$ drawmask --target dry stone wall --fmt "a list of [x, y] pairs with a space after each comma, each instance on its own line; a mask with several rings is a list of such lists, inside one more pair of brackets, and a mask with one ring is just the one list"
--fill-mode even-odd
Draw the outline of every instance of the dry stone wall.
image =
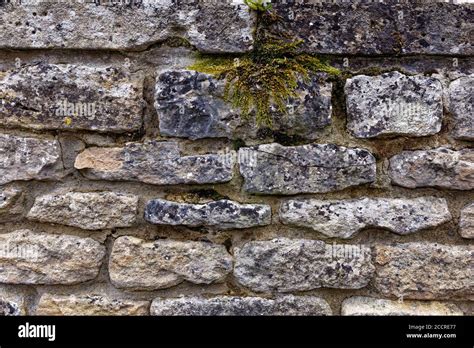
[[[474, 118], [473, 5], [463, 2], [391, 1], [279, 1], [272, 9], [282, 20], [265, 24], [239, 0], [86, 2], [0, 1], [0, 315], [462, 315], [474, 313], [474, 247]], [[272, 127], [261, 126], [224, 100], [225, 82], [191, 68], [198, 54], [235, 57], [253, 50], [257, 25], [272, 33], [282, 32], [304, 40], [300, 51], [320, 55], [343, 73], [338, 78], [319, 73], [299, 83], [295, 95], [287, 101], [287, 113], [271, 109]]]

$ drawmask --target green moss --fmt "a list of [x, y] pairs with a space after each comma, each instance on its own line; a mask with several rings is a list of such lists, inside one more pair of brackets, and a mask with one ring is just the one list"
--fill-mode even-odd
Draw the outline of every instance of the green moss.
[[255, 11], [266, 11], [271, 9], [272, 7], [272, 5], [269, 0], [244, 0], [244, 3], [251, 9]]

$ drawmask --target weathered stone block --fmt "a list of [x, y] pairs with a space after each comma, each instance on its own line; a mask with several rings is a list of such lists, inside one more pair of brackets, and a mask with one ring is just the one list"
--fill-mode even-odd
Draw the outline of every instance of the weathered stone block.
[[60, 129], [85, 130], [120, 133], [137, 131], [141, 128], [144, 103], [143, 99], [143, 74], [131, 74], [115, 67], [99, 67], [80, 65], [40, 63], [26, 66], [0, 74], [0, 116], [5, 126], [10, 127], [17, 127], [41, 130], [45, 129], [50, 130]]
[[474, 189], [474, 150], [469, 148], [464, 149], [457, 151], [445, 148], [431, 149], [433, 150], [405, 151], [391, 158], [390, 163], [389, 174], [393, 182], [398, 185], [409, 188], [426, 187], [437, 187], [460, 190], [469, 190]]
[[407, 76], [397, 72], [392, 72], [377, 76], [371, 76], [359, 75], [347, 80], [345, 87], [348, 121], [347, 127], [354, 136], [360, 138], [371, 138], [386, 135], [424, 136], [436, 134], [441, 130], [443, 113], [442, 96], [442, 86], [440, 81], [434, 78], [422, 76]]
[[456, 305], [452, 304], [433, 301], [428, 302], [424, 301], [402, 301], [404, 302], [390, 300], [356, 296], [357, 297], [351, 297], [343, 301], [341, 310], [341, 314], [347, 316], [445, 316], [452, 315], [459, 316], [464, 314]]
[[36, 311], [36, 315], [47, 316], [145, 316], [149, 314], [149, 310], [150, 302], [124, 299], [112, 298], [101, 295], [59, 295], [46, 293], [41, 296]]
[[3, 286], [0, 289], [0, 317], [5, 316], [15, 316], [26, 315], [27, 313], [26, 298], [25, 294], [21, 291], [16, 291], [12, 289], [8, 289]]
[[35, 233], [28, 230], [19, 230], [14, 232], [0, 235], [0, 282], [10, 284], [44, 284], [48, 285], [59, 284], [75, 284], [91, 280], [97, 276], [105, 254], [105, 247], [93, 239], [66, 235], [57, 235], [42, 233]]
[[127, 143], [123, 148], [88, 148], [76, 157], [75, 168], [80, 169], [87, 178], [97, 180], [135, 181], [159, 185], [196, 184], [229, 182], [232, 178], [235, 161], [235, 151], [224, 154], [213, 154], [189, 156], [181, 156], [178, 143], [174, 142], [167, 142], [147, 141], [143, 143]]
[[9, 4], [4, 4], [0, 9], [0, 49], [26, 49], [31, 48], [54, 49], [142, 50], [154, 44], [176, 37], [182, 38], [201, 51], [211, 53], [236, 53], [248, 51], [253, 43], [252, 31], [255, 24], [255, 17], [249, 13], [248, 9], [241, 0], [210, 2], [158, 0], [129, 4], [113, 2], [106, 4], [76, 2], [67, 4], [61, 3]]
[[473, 239], [474, 237], [474, 203], [471, 203], [471, 204], [465, 207], [461, 210], [461, 214], [459, 224], [459, 231], [460, 235], [464, 238]]
[[57, 180], [65, 175], [61, 158], [61, 149], [58, 140], [41, 139], [29, 137], [24, 137], [5, 134], [0, 134], [0, 185], [15, 181], [38, 180]]
[[134, 237], [127, 236], [118, 238], [114, 243], [109, 264], [109, 272], [111, 281], [116, 287], [133, 290], [152, 290], [172, 287], [186, 281], [197, 284], [209, 284], [223, 281], [226, 276], [232, 271], [233, 262], [231, 256], [223, 245], [219, 245], [202, 242], [187, 242], [168, 240], [145, 241]]
[[450, 111], [453, 116], [454, 125], [453, 136], [458, 139], [470, 140], [474, 140], [474, 75], [469, 75], [471, 76], [462, 77], [452, 82], [449, 87], [449, 97]]
[[289, 200], [282, 203], [280, 209], [280, 220], [285, 224], [307, 227], [322, 233], [330, 237], [341, 238], [350, 238], [359, 231], [366, 228], [376, 227], [386, 229], [392, 232], [403, 235], [413, 233], [423, 229], [437, 226], [452, 219], [446, 199], [431, 197], [423, 197], [412, 199], [368, 198], [353, 200], [332, 201], [311, 199], [301, 199]]
[[243, 247], [234, 249], [236, 264], [234, 270], [234, 275], [237, 281], [244, 286], [258, 292], [285, 292], [310, 290], [322, 287], [333, 288], [356, 289], [365, 287], [371, 279], [374, 269], [371, 260], [370, 248], [356, 245], [330, 245], [321, 241], [305, 240], [294, 240], [282, 238], [268, 241], [255, 241], [246, 243]]
[[283, 315], [292, 316], [313, 315], [311, 316], [331, 315], [332, 311], [328, 303], [321, 298], [312, 296], [289, 296], [282, 296], [271, 299], [255, 297], [234, 297], [228, 296], [209, 298], [196, 297], [168, 299], [157, 298], [152, 302], [151, 311], [151, 315], [168, 316], [260, 316], [264, 315], [281, 316]]
[[164, 225], [208, 226], [222, 229], [245, 228], [267, 225], [271, 223], [271, 207], [267, 205], [257, 204], [241, 204], [228, 200], [221, 200], [203, 204], [193, 204], [181, 203], [160, 199], [156, 199], [148, 202], [145, 210], [145, 220], [153, 224]]
[[135, 222], [138, 209], [138, 196], [111, 192], [93, 192], [89, 193], [75, 192], [70, 192], [63, 194], [53, 194], [37, 197], [33, 206], [29, 212], [26, 218], [37, 221], [53, 223], [77, 227], [89, 230], [107, 229], [121, 227], [127, 227], [132, 226]]
[[0, 187], [0, 213], [2, 213], [9, 210], [15, 203], [21, 195], [22, 194], [22, 190], [16, 187], [12, 186], [7, 186], [9, 187]]
[[420, 299], [432, 299], [473, 298], [474, 293], [473, 272], [474, 249], [469, 246], [456, 246], [422, 242], [424, 243], [410, 243], [394, 245], [379, 245], [375, 247], [376, 253], [375, 262], [376, 266], [375, 287], [382, 294], [386, 296]]
[[240, 172], [245, 180], [244, 189], [250, 193], [267, 194], [289, 194], [327, 192], [339, 190], [349, 187], [374, 182], [376, 174], [376, 162], [374, 156], [365, 149], [349, 148], [328, 144], [315, 144], [285, 147], [275, 143], [240, 149], [239, 156]]

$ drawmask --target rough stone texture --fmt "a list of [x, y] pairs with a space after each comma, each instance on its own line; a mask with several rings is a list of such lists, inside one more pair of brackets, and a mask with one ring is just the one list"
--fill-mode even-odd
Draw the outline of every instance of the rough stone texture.
[[186, 281], [197, 284], [209, 284], [223, 281], [226, 276], [232, 271], [233, 261], [223, 245], [219, 245], [202, 242], [164, 240], [148, 241], [128, 236], [117, 238], [113, 246], [109, 264], [109, 272], [111, 281], [116, 287], [134, 290], [152, 290], [172, 287]]
[[105, 254], [104, 246], [90, 238], [84, 238], [67, 235], [57, 235], [42, 233], [37, 233], [27, 230], [20, 230], [5, 234], [0, 234], [0, 282], [10, 284], [75, 284], [91, 280], [97, 276]]
[[413, 199], [365, 198], [354, 200], [330, 201], [326, 200], [304, 199], [289, 200], [282, 203], [280, 210], [281, 221], [285, 224], [308, 227], [330, 237], [341, 238], [350, 238], [356, 233], [364, 228], [375, 227], [387, 229], [392, 232], [403, 235], [413, 233], [423, 229], [437, 226], [452, 219], [446, 200], [442, 198], [427, 197]]
[[14, 49], [37, 48], [48, 49], [57, 48], [113, 50], [142, 50], [152, 45], [174, 37], [181, 37], [201, 51], [210, 53], [219, 52], [243, 52], [249, 50], [253, 42], [252, 30], [254, 25], [254, 17], [250, 15], [246, 6], [236, 6], [240, 1], [199, 2], [199, 4], [187, 1], [179, 2], [169, 0], [146, 1], [140, 4], [125, 5], [115, 2], [110, 5], [90, 3], [70, 2], [65, 8], [64, 3], [44, 3], [23, 5], [3, 4], [0, 9], [0, 48]]
[[445, 316], [452, 315], [459, 316], [464, 314], [456, 305], [433, 301], [434, 302], [416, 301], [403, 301], [403, 302], [357, 296], [349, 298], [343, 301], [341, 310], [341, 314], [347, 316]]
[[184, 225], [197, 227], [198, 226], [213, 226], [220, 229], [249, 228], [251, 227], [269, 225], [271, 222], [271, 208], [269, 205], [253, 204], [241, 204], [228, 200], [221, 200], [203, 204], [193, 204], [181, 203], [160, 199], [156, 199], [148, 202], [145, 209], [145, 220], [151, 223], [161, 225]]
[[127, 227], [132, 226], [135, 222], [138, 209], [138, 196], [112, 192], [93, 192], [89, 193], [75, 192], [61, 194], [52, 194], [41, 196], [36, 198], [33, 206], [27, 215], [28, 219], [36, 221], [53, 223], [71, 226], [89, 230], [107, 229], [121, 227]]
[[56, 180], [64, 176], [60, 145], [57, 140], [40, 139], [31, 137], [24, 137], [5, 134], [0, 134], [0, 185], [15, 181], [34, 180]]
[[474, 150], [469, 148], [464, 149], [457, 151], [445, 148], [431, 149], [433, 150], [405, 151], [391, 158], [390, 163], [389, 174], [393, 182], [398, 185], [409, 188], [426, 187], [436, 187], [460, 190], [469, 190], [474, 189]]
[[471, 204], [465, 207], [461, 210], [461, 214], [459, 224], [459, 231], [460, 235], [464, 238], [473, 239], [474, 237], [474, 203], [471, 203]]
[[0, 287], [0, 317], [5, 316], [18, 316], [27, 314], [26, 303], [25, 295], [21, 292], [14, 292], [13, 290], [7, 289], [3, 287]]
[[[160, 133], [165, 136], [169, 136], [196, 139], [216, 137], [236, 138], [234, 137], [249, 138], [256, 137], [256, 126], [254, 121], [241, 119], [239, 111], [234, 109], [223, 99], [225, 82], [216, 79], [209, 75], [188, 70], [169, 70], [165, 71], [159, 71], [155, 91], [155, 105], [159, 118]], [[287, 116], [273, 110], [273, 129], [283, 131], [289, 135], [296, 135], [312, 140], [318, 137], [318, 131], [331, 123], [331, 100], [332, 83], [323, 82], [321, 76], [315, 75], [309, 83], [301, 82], [296, 92], [298, 97], [289, 99], [287, 106], [288, 112]]]
[[273, 23], [268, 29], [275, 31], [283, 30], [304, 40], [303, 50], [313, 53], [342, 54], [368, 54], [372, 55], [383, 54], [447, 54], [472, 55], [474, 51], [470, 38], [473, 28], [472, 22], [473, 10], [472, 5], [466, 4], [458, 5], [445, 3], [421, 2], [414, 2], [389, 0], [382, 3], [378, 1], [370, 2], [337, 1], [333, 2], [321, 1], [317, 3], [288, 2], [284, 3], [280, 1], [273, 6], [284, 20]]
[[157, 298], [152, 303], [151, 310], [151, 315], [168, 316], [258, 316], [267, 315], [280, 316], [284, 315], [289, 316], [296, 316], [309, 315], [313, 316], [330, 315], [332, 314], [331, 308], [326, 301], [318, 297], [308, 296], [295, 296], [289, 295], [270, 299], [254, 297], [234, 297], [228, 296], [212, 298], [203, 298], [199, 297], [168, 299]]
[[267, 241], [255, 241], [246, 243], [243, 247], [233, 249], [236, 260], [234, 275], [237, 281], [244, 286], [258, 292], [281, 292], [304, 291], [322, 287], [333, 288], [356, 289], [365, 287], [371, 279], [374, 269], [371, 262], [370, 249], [366, 247], [346, 245], [330, 245], [321, 241], [305, 240], [293, 240], [284, 238]]
[[59, 295], [46, 293], [42, 295], [39, 301], [36, 311], [36, 315], [55, 316], [143, 316], [148, 315], [150, 303], [149, 301], [142, 301], [110, 298], [102, 295]]
[[22, 193], [22, 190], [16, 187], [10, 186], [6, 187], [0, 187], [0, 213], [4, 212], [10, 209], [15, 203], [19, 197]]
[[339, 190], [349, 187], [374, 182], [376, 174], [376, 162], [374, 156], [365, 149], [347, 148], [330, 144], [315, 144], [285, 147], [275, 143], [261, 145], [249, 148], [240, 148], [239, 155], [240, 172], [245, 180], [244, 189], [250, 193], [271, 194], [287, 194], [327, 192]]
[[378, 245], [375, 249], [376, 276], [374, 282], [376, 288], [381, 294], [388, 296], [418, 299], [431, 299], [474, 298], [474, 284], [472, 280], [474, 276], [473, 271], [474, 249], [469, 246], [456, 246], [423, 242], [419, 243], [410, 243], [394, 245]]
[[453, 134], [455, 138], [467, 140], [474, 140], [474, 75], [469, 75], [471, 76], [462, 77], [452, 82], [449, 87], [449, 97], [450, 111], [453, 116], [454, 125]]
[[80, 169], [87, 178], [95, 180], [102, 180], [135, 181], [159, 185], [196, 184], [229, 182], [232, 178], [235, 159], [235, 152], [230, 152], [226, 154], [212, 154], [181, 157], [178, 142], [167, 142], [147, 141], [143, 143], [127, 143], [123, 148], [101, 148], [95, 147], [87, 149], [76, 157], [75, 168]]
[[0, 115], [3, 125], [10, 127], [18, 127], [41, 130], [67, 129], [80, 130], [89, 130], [105, 132], [130, 132], [140, 130], [142, 123], [143, 103], [143, 74], [131, 74], [115, 67], [99, 67], [80, 65], [39, 63], [33, 65], [29, 65], [0, 74]]
[[360, 138], [370, 138], [387, 135], [425, 136], [435, 134], [441, 130], [443, 113], [442, 96], [442, 86], [440, 81], [436, 79], [419, 75], [415, 76], [407, 76], [395, 71], [378, 76], [371, 76], [359, 75], [347, 80], [345, 88], [348, 120], [347, 127], [354, 136]]

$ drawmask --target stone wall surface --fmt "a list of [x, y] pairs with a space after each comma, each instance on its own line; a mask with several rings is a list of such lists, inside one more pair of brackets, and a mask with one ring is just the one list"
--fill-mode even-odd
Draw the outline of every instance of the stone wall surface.
[[[273, 11], [281, 19], [267, 22], [240, 1], [146, 1], [129, 4], [36, 1], [30, 2], [0, 1], [0, 315], [474, 315], [474, 145], [474, 47], [474, 5], [467, 3], [412, 1], [275, 1]], [[280, 33], [303, 40], [298, 52], [320, 56], [342, 73], [335, 77], [321, 72], [300, 80], [284, 111], [271, 107], [272, 125], [259, 125], [252, 112], [248, 117], [225, 99], [226, 81], [192, 68], [200, 56], [238, 59], [257, 45], [257, 28], [271, 34]]]

